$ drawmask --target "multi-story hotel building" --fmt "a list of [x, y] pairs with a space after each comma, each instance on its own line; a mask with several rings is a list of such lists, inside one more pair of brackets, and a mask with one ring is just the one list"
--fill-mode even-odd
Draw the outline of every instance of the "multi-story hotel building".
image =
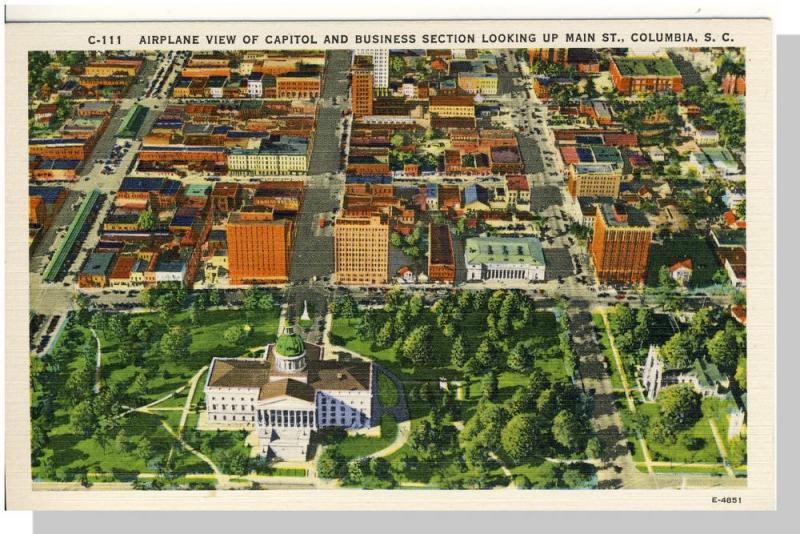
[[573, 199], [587, 197], [605, 197], [616, 198], [619, 194], [620, 184], [622, 177], [622, 168], [610, 163], [580, 163], [578, 164], [570, 164], [567, 171], [567, 187]]
[[598, 204], [594, 225], [594, 233], [589, 248], [599, 283], [613, 283], [634, 284], [645, 283], [649, 253], [652, 237], [652, 231], [646, 219], [642, 215], [619, 204]]
[[268, 345], [261, 359], [233, 358], [214, 358], [205, 383], [207, 425], [214, 427], [233, 430], [256, 428], [258, 439], [258, 454], [263, 457], [294, 461], [306, 461], [311, 434], [319, 429], [333, 427], [356, 429], [371, 427], [374, 419], [376, 379], [372, 363], [368, 361], [349, 361], [325, 360], [322, 346], [305, 342], [289, 325], [275, 343]]
[[389, 49], [354, 49], [354, 56], [367, 56], [371, 57], [374, 68], [374, 72], [373, 83], [375, 88], [387, 88], [389, 81]]
[[230, 213], [227, 225], [228, 260], [231, 284], [235, 285], [259, 283], [281, 283], [288, 280], [293, 240], [293, 222], [288, 219], [275, 219], [273, 209], [253, 205], [245, 210]]
[[350, 215], [345, 211], [343, 215], [337, 219], [334, 229], [335, 277], [337, 283], [349, 285], [378, 285], [388, 283], [389, 220], [385, 215], [378, 213], [367, 215]]
[[351, 95], [353, 114], [356, 117], [368, 116], [373, 114], [374, 86], [373, 88], [374, 68], [369, 56], [356, 56], [351, 71]]

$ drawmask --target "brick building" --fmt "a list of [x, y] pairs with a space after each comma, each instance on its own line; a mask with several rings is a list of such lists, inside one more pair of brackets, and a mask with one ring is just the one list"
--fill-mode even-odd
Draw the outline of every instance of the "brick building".
[[386, 284], [388, 279], [389, 222], [387, 216], [377, 213], [367, 216], [352, 216], [345, 213], [337, 219], [334, 229], [335, 277], [337, 283], [349, 285], [371, 285]]
[[428, 276], [430, 281], [434, 282], [455, 283], [455, 272], [456, 268], [455, 264], [452, 239], [449, 228], [446, 224], [436, 224], [430, 223], [429, 228], [428, 269]]
[[275, 219], [273, 210], [261, 207], [251, 207], [247, 209], [230, 213], [227, 225], [228, 260], [231, 284], [236, 285], [259, 283], [282, 283], [288, 280], [294, 229], [292, 221], [288, 219]]
[[682, 76], [669, 57], [643, 56], [629, 56], [627, 57], [613, 57], [609, 65], [609, 70], [615, 87], [622, 95], [630, 95], [638, 93], [649, 93], [669, 91], [676, 93], [683, 92]]
[[374, 72], [371, 60], [368, 56], [356, 56], [352, 69], [351, 90], [352, 107], [354, 117], [359, 117], [373, 114], [373, 86]]
[[652, 235], [652, 230], [642, 215], [619, 204], [600, 204], [596, 209], [593, 238], [589, 248], [597, 275], [599, 283], [641, 284], [645, 282]]

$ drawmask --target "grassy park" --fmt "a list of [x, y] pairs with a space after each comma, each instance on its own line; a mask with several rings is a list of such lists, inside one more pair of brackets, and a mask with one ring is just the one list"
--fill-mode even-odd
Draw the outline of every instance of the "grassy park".
[[[151, 331], [152, 347], [168, 329], [177, 326], [184, 327], [191, 338], [185, 358], [177, 359], [165, 358], [156, 351], [145, 350], [133, 360], [120, 349], [126, 343], [109, 332], [98, 332], [102, 356], [99, 391], [116, 391], [119, 397], [113, 401], [129, 406], [111, 422], [112, 430], [108, 438], [95, 434], [81, 434], [72, 420], [74, 407], [62, 390], [69, 388], [70, 379], [82, 366], [80, 351], [91, 352], [95, 342], [89, 328], [73, 322], [68, 334], [61, 337], [53, 350], [67, 359], [63, 370], [48, 376], [47, 387], [54, 390], [52, 423], [47, 433], [47, 441], [33, 467], [34, 478], [45, 479], [72, 480], [84, 473], [109, 475], [116, 480], [135, 478], [135, 474], [157, 472], [169, 458], [171, 470], [178, 475], [211, 472], [210, 467], [200, 459], [184, 450], [161, 423], [166, 422], [174, 431], [178, 430], [181, 413], [187, 399], [191, 378], [214, 357], [240, 354], [250, 347], [275, 341], [279, 311], [275, 309], [249, 317], [234, 308], [203, 311], [194, 323], [187, 312], [179, 312], [170, 318], [167, 325], [157, 313], [130, 314]], [[212, 436], [211, 455], [224, 454], [245, 446], [234, 432], [228, 437]], [[244, 322], [252, 324], [251, 332], [244, 345], [235, 345], [225, 340], [223, 332], [230, 327]], [[205, 376], [201, 376], [193, 395], [186, 428], [193, 428], [196, 424]], [[154, 407], [167, 409], [148, 413], [136, 412], [124, 413], [132, 408], [160, 400]], [[145, 390], [137, 389], [137, 377], [143, 373], [148, 375]], [[32, 393], [33, 401], [39, 400], [44, 393], [36, 388]]]

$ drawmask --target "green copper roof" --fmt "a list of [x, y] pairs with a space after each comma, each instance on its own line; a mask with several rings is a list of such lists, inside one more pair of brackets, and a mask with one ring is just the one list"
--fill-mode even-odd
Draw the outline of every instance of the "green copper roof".
[[466, 260], [468, 264], [490, 263], [545, 265], [541, 242], [535, 238], [522, 238], [496, 237], [494, 238], [469, 238], [466, 242]]
[[287, 326], [278, 338], [276, 345], [276, 351], [279, 356], [290, 358], [301, 355], [305, 351], [303, 340], [294, 330], [293, 326]]

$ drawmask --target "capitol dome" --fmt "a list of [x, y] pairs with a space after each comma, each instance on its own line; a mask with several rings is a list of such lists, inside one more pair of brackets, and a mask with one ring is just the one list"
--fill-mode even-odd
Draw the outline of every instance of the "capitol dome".
[[302, 338], [295, 330], [294, 326], [286, 326], [281, 334], [278, 338], [274, 348], [274, 352], [276, 356], [276, 364], [279, 370], [285, 372], [295, 372], [304, 370], [306, 366], [306, 356], [305, 345]]

